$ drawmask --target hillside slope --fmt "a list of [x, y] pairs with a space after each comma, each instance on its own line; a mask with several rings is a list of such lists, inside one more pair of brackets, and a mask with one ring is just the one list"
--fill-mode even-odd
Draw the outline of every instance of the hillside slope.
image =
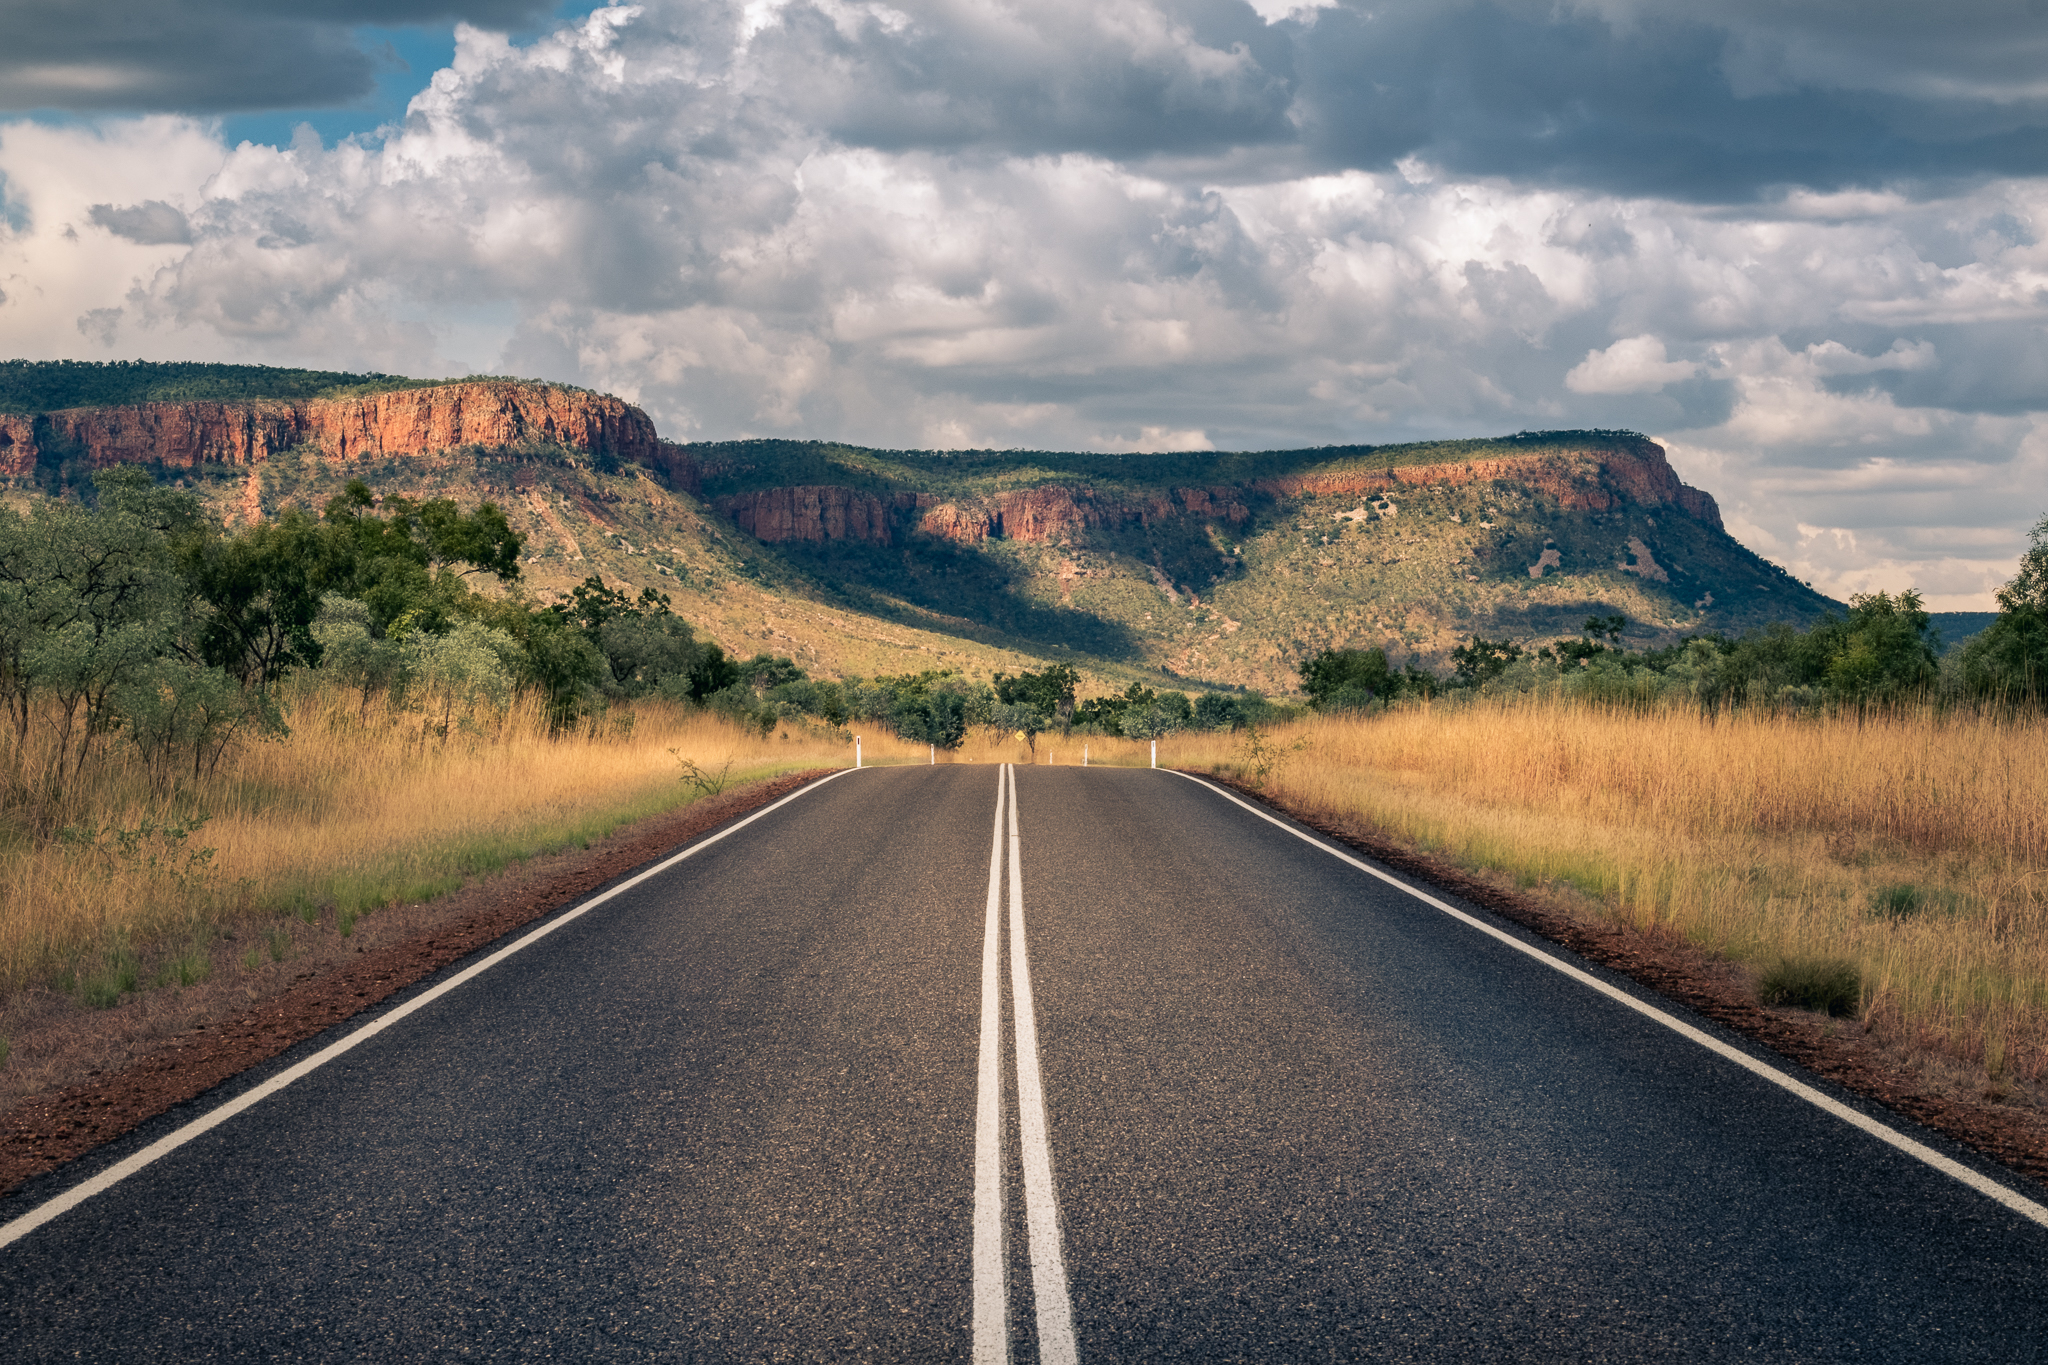
[[1291, 687], [1295, 661], [1325, 646], [1379, 646], [1438, 665], [1469, 635], [1540, 637], [1576, 634], [1587, 614], [1623, 612], [1638, 643], [1715, 629], [1736, 632], [1777, 620], [1808, 623], [1835, 605], [1726, 536], [1711, 496], [1681, 483], [1656, 444], [1629, 432], [1570, 432], [1418, 445], [1251, 453], [1117, 456], [1007, 452], [893, 452], [831, 444], [763, 441], [664, 446], [663, 467], [747, 533], [868, 610], [908, 620], [919, 612], [971, 623], [972, 632], [1113, 657], [1208, 681], [1273, 690]]
[[[728, 649], [789, 652], [823, 675], [958, 666], [974, 674], [1066, 658], [1112, 687], [1131, 677], [1292, 691], [1299, 659], [1325, 646], [1380, 647], [1442, 667], [1451, 648], [1474, 634], [1525, 639], [1574, 634], [1589, 613], [1625, 613], [1633, 643], [1817, 617], [1834, 605], [1726, 536], [1711, 496], [1682, 484], [1655, 443], [1629, 432], [1565, 432], [1399, 446], [1145, 456], [1013, 451], [919, 452], [771, 440], [684, 444], [662, 441], [644, 412], [614, 397], [553, 385], [490, 379], [425, 385], [389, 378], [187, 365], [166, 378], [138, 365], [115, 377], [128, 393], [240, 391], [253, 396], [0, 412], [0, 477], [55, 493], [79, 485], [92, 468], [135, 462], [199, 487], [229, 521], [273, 514], [291, 503], [315, 510], [351, 476], [380, 491], [500, 502], [527, 539], [529, 589], [551, 594], [594, 572], [634, 588], [659, 585]], [[112, 392], [107, 376], [68, 374], [44, 392]]]

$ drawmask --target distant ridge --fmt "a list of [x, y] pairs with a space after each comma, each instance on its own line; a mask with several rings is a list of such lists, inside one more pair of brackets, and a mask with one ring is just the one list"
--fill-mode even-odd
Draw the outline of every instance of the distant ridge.
[[0, 474], [65, 496], [109, 464], [137, 463], [206, 490], [226, 519], [255, 519], [294, 505], [316, 511], [346, 478], [365, 477], [377, 490], [498, 502], [528, 541], [527, 580], [536, 591], [560, 591], [596, 572], [633, 589], [656, 587], [715, 627], [729, 646], [747, 638], [839, 658], [885, 637], [961, 643], [916, 645], [925, 660], [1012, 651], [1219, 685], [1293, 691], [1297, 662], [1324, 647], [1377, 648], [1439, 668], [1472, 635], [1532, 642], [1575, 636], [1588, 616], [1625, 615], [1631, 645], [1817, 618], [1840, 607], [1728, 537], [1712, 496], [1682, 483], [1657, 442], [1630, 431], [1527, 431], [1490, 438], [1262, 451], [1161, 453], [883, 450], [837, 442], [772, 439], [671, 443], [636, 405], [572, 386], [485, 378], [447, 381], [252, 366], [5, 362], [0, 417]]

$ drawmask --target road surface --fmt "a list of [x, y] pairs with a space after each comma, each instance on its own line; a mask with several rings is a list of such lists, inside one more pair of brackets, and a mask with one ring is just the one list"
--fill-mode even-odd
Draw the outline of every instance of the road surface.
[[[1658, 1021], [1546, 963], [1570, 956], [1506, 925], [1488, 934], [1180, 775], [1145, 769], [868, 768], [819, 783], [463, 978], [488, 951], [0, 1203], [0, 1355], [11, 1361], [84, 1360], [2028, 1361], [2048, 1354], [2048, 1227]], [[1806, 1076], [1804, 1082], [2010, 1190], [2019, 1183], [1932, 1136]], [[1747, 1058], [1765, 1054], [1694, 1018], [1685, 1022]], [[195, 1134], [185, 1126], [238, 1100], [247, 1106]], [[1641, 989], [1579, 963], [1630, 999]]]

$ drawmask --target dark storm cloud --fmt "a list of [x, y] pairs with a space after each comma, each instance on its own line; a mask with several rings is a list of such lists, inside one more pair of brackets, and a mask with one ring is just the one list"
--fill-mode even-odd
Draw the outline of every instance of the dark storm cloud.
[[350, 35], [353, 25], [469, 22], [498, 29], [529, 21], [550, 7], [536, 0], [180, 0], [43, 0], [6, 5], [0, 21], [0, 109], [21, 110], [217, 112], [277, 108], [315, 108], [343, 103], [371, 91], [377, 63]]
[[[1642, 14], [1622, 28], [1594, 16], [1546, 11], [1522, 13], [1498, 5], [1428, 5], [1325, 9], [1298, 30], [1299, 117], [1307, 143], [1328, 163], [1373, 169], [1412, 155], [1453, 171], [1697, 201], [1739, 201], [1787, 184], [1832, 189], [1850, 185], [2038, 173], [2048, 169], [2048, 101], [1977, 88], [1953, 75], [1959, 54], [1947, 51], [1943, 79], [1918, 83], [1939, 93], [1911, 94], [1910, 72], [1892, 73], [1882, 89], [1823, 84], [1823, 73], [1779, 72], [1767, 88], [1745, 90], [1740, 56], [1746, 33], [1698, 22]], [[1988, 67], [2003, 65], [1997, 35], [1981, 34], [1978, 41]]]
[[1173, 0], [1159, 5], [987, 8], [932, 1], [858, 10], [797, 0], [753, 41], [753, 56], [797, 117], [847, 143], [886, 151], [988, 148], [1022, 154], [1080, 152], [1129, 161], [1295, 143], [1320, 166], [1380, 170], [1413, 156], [1450, 171], [1698, 202], [1743, 202], [1788, 185], [1825, 189], [1906, 181], [1934, 183], [2048, 172], [2048, 18], [2002, 0], [1974, 0], [1939, 13], [1877, 1], [1853, 10], [1818, 2], [1719, 10], [1614, 0], [1602, 10], [1507, 0], [1345, 2], [1268, 24], [1242, 0]]

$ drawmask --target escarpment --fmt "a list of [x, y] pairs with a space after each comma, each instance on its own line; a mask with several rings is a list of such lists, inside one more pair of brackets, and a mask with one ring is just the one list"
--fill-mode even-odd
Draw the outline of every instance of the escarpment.
[[[887, 547], [915, 534], [970, 547], [995, 538], [1027, 544], [1057, 543], [1103, 528], [1150, 527], [1182, 518], [1234, 529], [1252, 521], [1255, 509], [1298, 497], [1371, 497], [1434, 485], [1513, 484], [1568, 511], [1604, 512], [1627, 506], [1676, 509], [1719, 531], [1723, 525], [1713, 497], [1680, 481], [1657, 443], [1637, 438], [1574, 450], [1380, 468], [1359, 467], [1255, 478], [1227, 485], [1170, 488], [1137, 496], [1099, 491], [1091, 481], [1053, 482], [980, 496], [898, 491], [879, 493], [830, 484], [806, 484], [736, 493], [713, 499], [714, 507], [764, 543], [858, 541]], [[667, 446], [661, 460], [672, 479], [695, 490], [707, 473], [686, 447]]]
[[349, 461], [424, 454], [466, 446], [494, 448], [532, 444], [561, 446], [600, 457], [657, 465], [661, 444], [647, 414], [617, 398], [542, 384], [487, 381], [392, 390], [356, 396], [298, 401], [166, 402], [0, 415], [0, 476], [27, 477], [41, 464], [77, 463], [95, 469], [128, 462], [195, 470], [207, 465], [248, 466], [288, 450], [311, 447], [334, 459]]

